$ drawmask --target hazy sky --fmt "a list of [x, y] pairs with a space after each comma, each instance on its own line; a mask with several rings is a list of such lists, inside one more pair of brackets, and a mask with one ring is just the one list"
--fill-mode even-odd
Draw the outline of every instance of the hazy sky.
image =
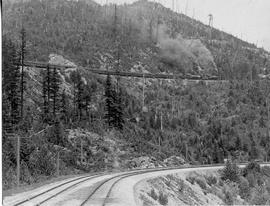
[[[188, 16], [193, 17], [201, 21], [206, 24], [208, 24], [208, 15], [211, 13], [214, 19], [213, 26], [226, 32], [228, 32], [241, 38], [244, 40], [257, 44], [259, 47], [263, 47], [269, 51], [270, 51], [270, 0], [154, 0], [164, 5], [164, 6], [172, 8], [173, 1], [175, 2], [174, 5], [175, 11], [180, 11], [184, 13], [186, 12]], [[107, 2], [112, 3], [130, 3], [136, 0], [94, 0], [102, 4]]]

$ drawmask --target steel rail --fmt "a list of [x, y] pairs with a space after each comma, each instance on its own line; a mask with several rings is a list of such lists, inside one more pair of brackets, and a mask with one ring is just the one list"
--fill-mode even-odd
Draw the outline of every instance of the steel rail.
[[[224, 164], [214, 164], [212, 165], [202, 165], [199, 167], [195, 165], [193, 166], [185, 167], [165, 168], [152, 171], [143, 171], [135, 173], [129, 174], [126, 175], [121, 177], [112, 184], [102, 204], [102, 206], [106, 206], [107, 201], [109, 198], [113, 189], [117, 183], [118, 183], [122, 180], [129, 177], [134, 176], [141, 174], [149, 173], [154, 172], [170, 170], [181, 169], [196, 168], [200, 168], [219, 167], [224, 166]], [[239, 163], [238, 166], [245, 166], [249, 163]], [[269, 165], [269, 163], [265, 162], [260, 163], [258, 164], [265, 165]]]
[[38, 197], [47, 193], [63, 186], [72, 182], [74, 182], [81, 179], [89, 177], [94, 177], [97, 175], [92, 176], [94, 175], [87, 175], [77, 178], [71, 180], [55, 186], [38, 194], [30, 197], [15, 204], [12, 206], [18, 206], [23, 204]]
[[[112, 180], [119, 177], [121, 178], [115, 181], [110, 188], [109, 192], [107, 194], [105, 199], [102, 204], [103, 206], [106, 204], [106, 200], [108, 199], [113, 188], [119, 181], [123, 179], [128, 177], [137, 175], [142, 174], [154, 172], [171, 170], [180, 169], [193, 168], [208, 167], [214, 167], [214, 165], [208, 165], [201, 166], [199, 167], [196, 165], [197, 166], [182, 167], [184, 166], [179, 167], [161, 168], [142, 169], [137, 169], [143, 171], [136, 171], [132, 173], [124, 174], [117, 175], [107, 179], [103, 181], [99, 184], [92, 190], [88, 196], [80, 205], [80, 206], [84, 206], [103, 185]], [[224, 166], [224, 164], [217, 164], [219, 165], [215, 165], [216, 166]]]
[[93, 176], [87, 178], [75, 183], [76, 184], [73, 184], [58, 192], [47, 198], [43, 200], [37, 204], [35, 205], [41, 205], [55, 197], [59, 195], [60, 194], [61, 194], [70, 189], [73, 187], [77, 186], [79, 184], [90, 180], [98, 177], [102, 176], [103, 174], [99, 175]]
[[[200, 75], [196, 75], [188, 74], [185, 75], [181, 74], [160, 74], [146, 73], [132, 72], [116, 71], [104, 70], [96, 69], [92, 69], [84, 67], [81, 67], [93, 73], [101, 75], [109, 75], [127, 77], [131, 77], [144, 78], [142, 77], [153, 79], [169, 79], [173, 80], [174, 79], [193, 80], [210, 81], [214, 81], [218, 80], [218, 77], [216, 76], [204, 77]], [[23, 65], [26, 67], [46, 68], [48, 67], [60, 69], [77, 68], [77, 66], [61, 65], [54, 64], [42, 62], [25, 61]], [[22, 66], [21, 62], [16, 64], [17, 65]]]
[[[85, 205], [91, 198], [103, 185], [112, 180], [118, 178], [111, 186], [104, 200], [102, 205], [105, 206], [107, 201], [110, 196], [113, 189], [117, 183], [124, 179], [129, 177], [147, 173], [162, 171], [181, 169], [196, 168], [220, 167], [225, 165], [223, 164], [215, 164], [211, 165], [193, 165], [185, 166], [160, 168], [142, 169], [136, 169], [128, 171], [127, 170], [128, 173], [121, 174], [108, 178], [104, 180], [95, 187], [88, 196], [81, 204], [81, 206]], [[105, 175], [105, 173], [101, 173], [103, 174], [93, 175], [86, 175], [63, 183], [51, 188], [31, 197], [21, 201], [12, 206], [16, 206], [21, 205], [25, 203], [41, 196], [49, 192], [59, 188], [67, 184], [80, 180], [82, 181], [80, 181], [67, 187], [62, 190], [43, 200], [37, 204], [35, 205], [40, 205], [46, 202], [73, 187], [83, 182]], [[249, 163], [239, 163], [238, 166], [244, 166], [248, 164]], [[266, 162], [262, 162], [258, 164], [264, 165], [268, 165], [270, 164]]]
[[[145, 169], [142, 171], [137, 171], [130, 173], [120, 174], [106, 179], [102, 181], [92, 190], [88, 196], [80, 205], [80, 206], [84, 206], [90, 199], [103, 185], [112, 180], [119, 177], [124, 176], [122, 177], [129, 176], [130, 176], [138, 174], [143, 174], [143, 173], [156, 171], [157, 170], [153, 168], [152, 170], [152, 167], [150, 171], [149, 168], [146, 172]], [[138, 169], [141, 170], [143, 169]]]

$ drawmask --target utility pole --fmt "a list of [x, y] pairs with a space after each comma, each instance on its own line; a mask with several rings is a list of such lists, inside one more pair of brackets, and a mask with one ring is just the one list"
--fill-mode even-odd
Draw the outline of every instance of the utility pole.
[[[160, 114], [161, 128], [161, 133], [163, 133], [163, 116], [162, 111], [161, 109]], [[161, 137], [159, 134], [159, 153], [161, 153]]]
[[268, 97], [266, 99], [267, 115], [268, 118], [266, 119], [268, 119], [267, 124], [267, 145], [266, 145], [268, 149], [267, 148], [266, 154], [267, 152], [266, 157], [266, 163], [268, 160], [268, 155], [270, 148], [269, 150], [270, 142], [270, 119], [269, 104], [269, 94]]
[[53, 126], [49, 126], [44, 129], [36, 133], [31, 135], [28, 137], [22, 137], [18, 135], [13, 133], [7, 134], [9, 136], [8, 138], [13, 140], [16, 139], [17, 139], [16, 158], [16, 163], [17, 169], [16, 167], [17, 175], [17, 187], [19, 187], [20, 183], [20, 151], [21, 143], [21, 139], [29, 139], [33, 137], [34, 136], [38, 135], [42, 133], [47, 129]]
[[145, 78], [143, 73], [143, 93], [142, 106], [143, 111], [144, 110], [145, 102]]
[[23, 25], [22, 24], [21, 35], [21, 73], [20, 92], [21, 93], [20, 96], [21, 103], [20, 101], [21, 111], [21, 120], [23, 119], [24, 113], [23, 115], [24, 99], [24, 66], [25, 50], [26, 43], [25, 40], [25, 30]]
[[17, 187], [19, 187], [20, 183], [20, 152], [21, 142], [21, 138], [28, 138], [26, 137], [20, 137], [19, 135], [15, 134], [12, 133], [11, 135], [10, 133], [8, 138], [11, 139], [17, 139], [16, 150], [16, 168], [17, 178], [16, 176]]
[[17, 156], [16, 160], [17, 168], [17, 185], [19, 188], [20, 182], [20, 137], [18, 134], [17, 139]]
[[161, 109], [160, 114], [161, 118], [160, 116], [161, 119], [161, 132], [163, 132], [163, 114]]
[[188, 146], [186, 141], [185, 143], [185, 151], [186, 155], [185, 153], [186, 158], [186, 162], [188, 158]]
[[83, 162], [83, 148], [82, 137], [79, 139], [81, 140], [80, 143], [81, 157], [81, 165]]
[[60, 159], [59, 161], [60, 157], [59, 158], [60, 154], [59, 156], [60, 151], [58, 149], [57, 154], [57, 160], [56, 165], [57, 169], [56, 172], [56, 176], [59, 177], [59, 172], [60, 174], [59, 170], [60, 172], [59, 166], [60, 168], [60, 163], [59, 165]]

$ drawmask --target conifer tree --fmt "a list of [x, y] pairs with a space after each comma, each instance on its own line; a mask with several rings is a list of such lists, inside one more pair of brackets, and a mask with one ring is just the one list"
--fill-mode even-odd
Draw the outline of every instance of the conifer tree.
[[43, 73], [42, 88], [42, 96], [43, 100], [42, 115], [42, 120], [44, 123], [48, 123], [49, 111], [48, 99], [47, 94], [48, 96], [47, 89], [47, 84], [46, 77], [46, 73]]
[[115, 124], [116, 128], [118, 128], [120, 130], [124, 129], [123, 128], [124, 123], [123, 114], [123, 104], [122, 100], [123, 100], [122, 98], [123, 94], [122, 90], [120, 87], [118, 94], [117, 92], [115, 106], [116, 107], [115, 112], [116, 113], [115, 116]]
[[59, 118], [57, 116], [53, 123], [52, 132], [52, 133], [49, 137], [49, 141], [54, 144], [57, 145], [64, 146], [65, 142], [64, 141], [64, 130], [63, 125]]
[[83, 95], [82, 99], [83, 103], [83, 108], [86, 114], [87, 118], [89, 118], [90, 114], [89, 110], [90, 102], [91, 102], [92, 88], [88, 85], [84, 85], [83, 91]]
[[61, 108], [60, 111], [60, 120], [61, 120], [66, 124], [68, 121], [68, 103], [67, 96], [65, 90], [63, 90], [61, 95], [60, 104], [61, 105], [60, 108]]
[[43, 74], [43, 83], [42, 81], [43, 86], [42, 90], [43, 102], [43, 111], [42, 118], [44, 123], [49, 123], [53, 120], [55, 120], [58, 113], [59, 113], [60, 107], [60, 87], [61, 81], [60, 76], [56, 68], [55, 69], [54, 67], [52, 72], [51, 69], [48, 65], [46, 69], [46, 70]]
[[61, 81], [60, 76], [56, 68], [53, 68], [52, 76], [51, 81], [51, 85], [52, 101], [53, 101], [52, 108], [53, 115], [54, 119], [56, 118], [56, 114], [57, 114], [59, 110], [60, 92], [60, 87]]
[[49, 123], [51, 122], [51, 118], [50, 111], [51, 113], [50, 106], [51, 88], [51, 74], [49, 66], [47, 66], [46, 71], [43, 72], [42, 90], [43, 106], [42, 117], [42, 121], [45, 123]]
[[20, 87], [20, 100], [21, 112], [20, 110], [21, 119], [23, 119], [24, 105], [24, 92], [25, 88], [24, 71], [24, 62], [26, 50], [26, 32], [24, 27], [22, 27], [21, 32], [21, 46], [20, 57], [21, 65], [21, 70]]
[[83, 83], [80, 75], [78, 72], [78, 80], [76, 85], [77, 89], [77, 106], [78, 116], [79, 122], [82, 118], [83, 102]]
[[79, 119], [79, 122], [82, 118], [83, 102], [83, 100], [84, 84], [81, 77], [80, 73], [78, 71], [71, 73], [71, 78], [70, 76], [72, 83], [73, 81], [74, 91], [74, 111], [76, 115], [78, 121]]
[[251, 142], [250, 155], [251, 160], [253, 160], [257, 158], [258, 158], [259, 154], [259, 151], [257, 146], [256, 143], [253, 138], [251, 138]]
[[113, 127], [114, 125], [114, 101], [115, 95], [112, 88], [111, 78], [110, 75], [107, 75], [107, 77], [105, 87], [105, 96], [106, 100], [105, 106], [106, 106], [105, 110], [106, 110], [105, 118], [107, 123], [109, 127]]
[[20, 74], [18, 63], [18, 57], [16, 51], [15, 45], [12, 42], [12, 41], [4, 37], [3, 40], [3, 64], [2, 62], [3, 70], [3, 101], [4, 99], [3, 109], [6, 113], [6, 114], [2, 116], [6, 118], [2, 120], [5, 127], [7, 126], [11, 131], [18, 122], [19, 122], [20, 114], [19, 110], [20, 102], [19, 84]]

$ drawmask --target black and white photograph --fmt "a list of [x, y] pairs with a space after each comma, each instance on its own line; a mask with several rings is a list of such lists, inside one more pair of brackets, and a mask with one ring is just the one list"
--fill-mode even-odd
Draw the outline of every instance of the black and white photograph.
[[270, 0], [1, 0], [1, 7], [1, 135], [1, 206], [161, 206], [270, 205]]

